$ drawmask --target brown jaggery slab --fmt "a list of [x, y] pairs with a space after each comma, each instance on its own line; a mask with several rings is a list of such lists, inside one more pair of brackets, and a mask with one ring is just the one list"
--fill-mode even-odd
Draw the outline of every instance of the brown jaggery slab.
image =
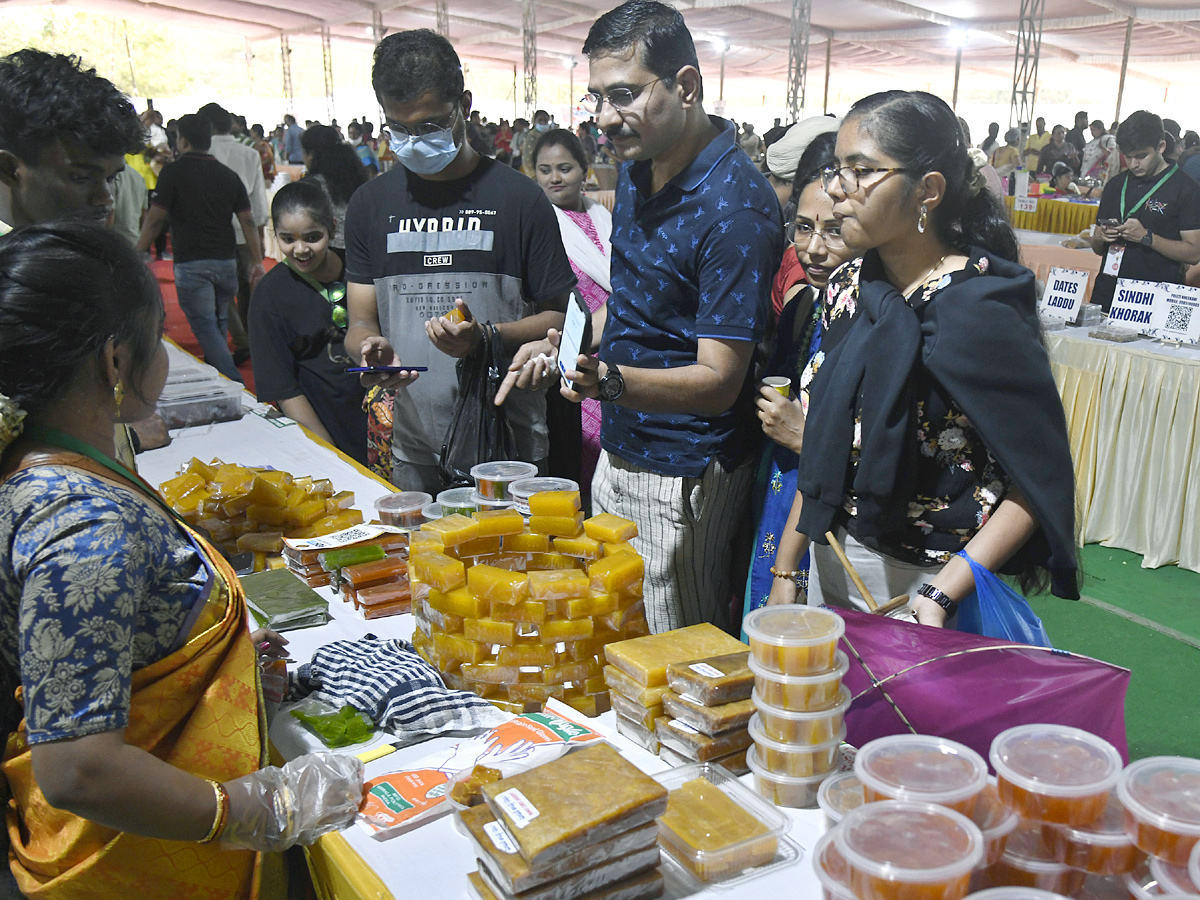
[[667, 792], [659, 783], [625, 759], [610, 745], [601, 743], [581, 749], [546, 764], [483, 787], [484, 797], [497, 818], [505, 824], [518, 842], [521, 854], [531, 866], [539, 867], [574, 852], [578, 848], [633, 828], [660, 815], [666, 807]]
[[692, 699], [702, 706], [713, 706], [749, 699], [755, 683], [754, 676], [748, 666], [749, 650], [705, 659], [672, 663], [667, 666], [667, 680], [673, 691]]
[[[774, 860], [778, 847], [777, 838], [769, 833], [768, 826], [734, 800], [717, 785], [703, 778], [697, 778], [670, 792], [667, 811], [659, 820], [661, 840], [665, 849], [701, 881], [709, 882]], [[717, 861], [712, 856], [744, 842], [745, 846]]]
[[690, 726], [675, 719], [664, 718], [656, 722], [656, 733], [660, 742], [671, 747], [681, 754], [699, 762], [711, 761], [746, 748], [752, 743], [748, 729], [737, 729], [716, 737], [706, 736]]
[[656, 845], [635, 851], [618, 858], [579, 869], [561, 879], [538, 886], [517, 894], [508, 893], [486, 865], [480, 865], [479, 871], [485, 883], [504, 900], [573, 900], [578, 897], [587, 896], [620, 883], [658, 865], [660, 861], [660, 848]]
[[[746, 759], [748, 748], [708, 762], [713, 765], [719, 765], [735, 776], [741, 776], [750, 772]], [[696, 760], [684, 755], [665, 745], [660, 745], [658, 757], [672, 767], [676, 768], [695, 764]]]
[[650, 822], [621, 833], [607, 840], [588, 845], [573, 853], [538, 869], [532, 869], [516, 849], [516, 842], [485, 804], [470, 809], [460, 811], [459, 815], [477, 856], [504, 890], [516, 894], [567, 876], [586, 867], [597, 865], [657, 845], [658, 832], [657, 823]]
[[[663, 895], [664, 887], [664, 878], [656, 867], [628, 879], [573, 899], [576, 900], [655, 900]], [[497, 893], [484, 879], [480, 872], [473, 872], [468, 875], [470, 893], [474, 900], [518, 900], [502, 892]]]
[[606, 646], [605, 651], [608, 663], [623, 671], [645, 687], [653, 687], [667, 684], [666, 667], [670, 664], [741, 652], [745, 645], [709, 622], [610, 644]]
[[610, 695], [612, 707], [617, 714], [647, 729], [653, 729], [655, 720], [665, 714], [662, 704], [650, 707], [643, 707], [616, 691], [610, 691]]
[[733, 730], [745, 728], [756, 710], [753, 700], [746, 699], [710, 707], [701, 705], [688, 698], [669, 691], [663, 698], [663, 711], [670, 717], [678, 720], [708, 736], [717, 736]]
[[648, 728], [620, 714], [615, 714], [615, 721], [618, 733], [646, 751], [655, 754], [659, 753], [661, 746], [653, 726]]
[[643, 687], [626, 673], [611, 665], [606, 665], [602, 671], [607, 685], [610, 690], [621, 694], [636, 704], [649, 708], [654, 706], [661, 705], [663, 695], [671, 689], [665, 684], [654, 687]]

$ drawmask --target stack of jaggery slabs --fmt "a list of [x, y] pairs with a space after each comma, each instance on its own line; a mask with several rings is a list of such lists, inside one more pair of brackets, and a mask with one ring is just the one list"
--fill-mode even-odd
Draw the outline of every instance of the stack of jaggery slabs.
[[667, 789], [626, 760], [609, 745], [597, 743], [526, 772], [482, 786], [486, 804], [458, 812], [477, 853], [478, 871], [468, 876], [474, 895], [482, 900], [637, 900], [660, 897], [664, 883], [657, 869], [659, 861], [657, 817], [667, 811]]
[[754, 676], [748, 666], [748, 649], [739, 652], [698, 660], [668, 664], [666, 672], [670, 689], [662, 697], [664, 717], [656, 723], [656, 734], [661, 744], [660, 756], [673, 765], [683, 765], [693, 762], [711, 762], [722, 765], [734, 775], [747, 773], [746, 755], [751, 739], [747, 726], [755, 711], [753, 699]]
[[538, 711], [553, 697], [592, 717], [609, 709], [609, 693], [602, 675], [604, 645], [647, 633], [642, 597], [644, 563], [628, 541], [637, 534], [634, 522], [605, 514], [584, 521], [577, 490], [533, 493], [529, 523], [514, 509], [475, 512], [471, 518], [457, 513], [426, 524], [410, 538], [410, 575], [417, 628], [412, 642], [419, 653], [442, 673], [449, 686], [475, 693], [514, 713]]
[[[667, 667], [674, 663], [684, 663], [742, 652], [745, 646], [715, 626], [705, 623], [654, 635], [642, 636], [606, 646], [604, 676], [608, 686], [619, 732], [650, 752], [659, 753], [658, 726], [666, 726], [672, 718], [664, 709], [664, 697], [671, 691], [667, 678]], [[717, 755], [728, 756], [741, 748], [735, 747]]]

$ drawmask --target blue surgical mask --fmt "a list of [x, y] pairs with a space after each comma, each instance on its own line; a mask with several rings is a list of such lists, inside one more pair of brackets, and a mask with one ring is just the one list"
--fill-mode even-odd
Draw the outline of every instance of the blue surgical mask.
[[534, 129], [539, 132], [545, 132], [549, 130], [550, 126], [549, 124], [543, 124], [539, 123], [534, 125]]
[[442, 129], [429, 135], [398, 137], [390, 132], [389, 143], [392, 151], [405, 168], [416, 174], [435, 174], [442, 171], [453, 162], [460, 150], [454, 139], [452, 128]]

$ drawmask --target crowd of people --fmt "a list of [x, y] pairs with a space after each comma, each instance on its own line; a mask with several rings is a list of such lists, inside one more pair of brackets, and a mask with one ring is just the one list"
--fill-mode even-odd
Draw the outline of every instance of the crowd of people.
[[[259, 397], [403, 489], [437, 492], [448, 485], [443, 446], [461, 396], [481, 396], [470, 415], [502, 422], [518, 458], [579, 482], [591, 508], [637, 522], [648, 624], [656, 632], [707, 621], [736, 632], [741, 614], [768, 603], [812, 602], [863, 608], [867, 600], [830, 544], [842, 546], [876, 599], [907, 595], [915, 621], [942, 627], [974, 587], [971, 562], [1070, 599], [1078, 596], [1073, 472], [1064, 413], [1042, 342], [1035, 284], [1003, 206], [1004, 181], [1022, 169], [1053, 176], [1058, 192], [1100, 195], [1093, 249], [1106, 259], [1097, 297], [1122, 276], [1177, 282], [1200, 254], [1200, 138], [1141, 110], [1110, 130], [1080, 112], [1074, 128], [990, 130], [979, 148], [944, 100], [925, 92], [883, 91], [857, 101], [842, 118], [816, 117], [765, 131], [707, 114], [695, 44], [678, 10], [655, 0], [629, 0], [597, 18], [582, 49], [589, 62], [585, 122], [566, 130], [540, 109], [531, 120], [488, 122], [474, 106], [455, 47], [432, 30], [394, 32], [377, 45], [371, 79], [385, 122], [284, 122], [269, 132], [214, 103], [166, 124], [155, 109], [142, 113], [76, 58], [25, 50], [0, 60], [0, 219], [14, 230], [0, 239], [0, 595], [0, 696], [12, 879], [0, 892], [74, 897], [136, 882], [146, 897], [241, 897], [269, 882], [278, 851], [345, 823], [358, 804], [362, 769], [352, 757], [307, 756], [281, 769], [265, 765], [265, 722], [279, 690], [267, 671], [287, 643], [272, 631], [248, 632], [244, 597], [229, 565], [137, 475], [135, 450], [168, 439], [152, 415], [167, 376], [161, 295], [146, 261], [171, 256], [179, 302], [208, 362], [234, 381], [248, 356]], [[558, 366], [567, 304], [585, 308], [590, 337]], [[610, 160], [618, 172], [611, 210], [585, 192], [590, 170]], [[460, 379], [480, 357], [508, 366], [501, 383], [479, 393]], [[267, 192], [281, 166], [304, 166], [300, 179]], [[282, 260], [266, 271], [263, 244], [268, 223]]]

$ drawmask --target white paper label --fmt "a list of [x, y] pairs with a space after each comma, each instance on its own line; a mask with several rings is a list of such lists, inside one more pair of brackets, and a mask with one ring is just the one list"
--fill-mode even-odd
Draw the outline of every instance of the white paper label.
[[296, 551], [313, 550], [329, 550], [357, 543], [378, 536], [385, 531], [393, 532], [393, 529], [386, 529], [382, 526], [359, 524], [346, 529], [316, 538], [306, 539], [298, 539], [284, 538], [284, 543]]
[[699, 730], [684, 721], [677, 719], [670, 720], [671, 727], [688, 734], [696, 735], [700, 734]]
[[1044, 317], [1072, 323], [1077, 318], [1087, 287], [1088, 273], [1075, 270], [1055, 267], [1050, 269], [1047, 277], [1045, 291], [1040, 303], [1040, 312]]
[[710, 678], [718, 678], [723, 677], [724, 673], [709, 664], [703, 663], [695, 663], [688, 666], [692, 671], [703, 677]]
[[540, 811], [516, 788], [512, 788], [497, 795], [494, 800], [508, 816], [517, 828], [524, 828], [540, 815]]
[[1165, 285], [1165, 294], [1161, 308], [1156, 311], [1155, 336], [1161, 339], [1193, 344], [1200, 342], [1200, 288], [1183, 285]]
[[1166, 320], [1165, 305], [1168, 285], [1129, 279], [1119, 279], [1108, 319], [1108, 324], [1147, 334], [1153, 333], [1156, 323]]
[[1038, 206], [1038, 198], [1025, 196], [1016, 196], [1014, 199], [1014, 211], [1025, 213], [1036, 213]]
[[508, 854], [515, 854], [519, 852], [519, 848], [515, 840], [500, 821], [492, 821], [484, 824], [483, 828], [493, 844], [500, 852]]
[[1030, 173], [1026, 170], [1019, 170], [1014, 173], [1015, 183], [1014, 194], [1016, 198], [1027, 197], [1029, 192], [1030, 180]]
[[1103, 274], [1107, 274], [1115, 277], [1119, 276], [1121, 264], [1125, 250], [1125, 244], [1121, 243], [1112, 243], [1108, 249], [1102, 269]]

